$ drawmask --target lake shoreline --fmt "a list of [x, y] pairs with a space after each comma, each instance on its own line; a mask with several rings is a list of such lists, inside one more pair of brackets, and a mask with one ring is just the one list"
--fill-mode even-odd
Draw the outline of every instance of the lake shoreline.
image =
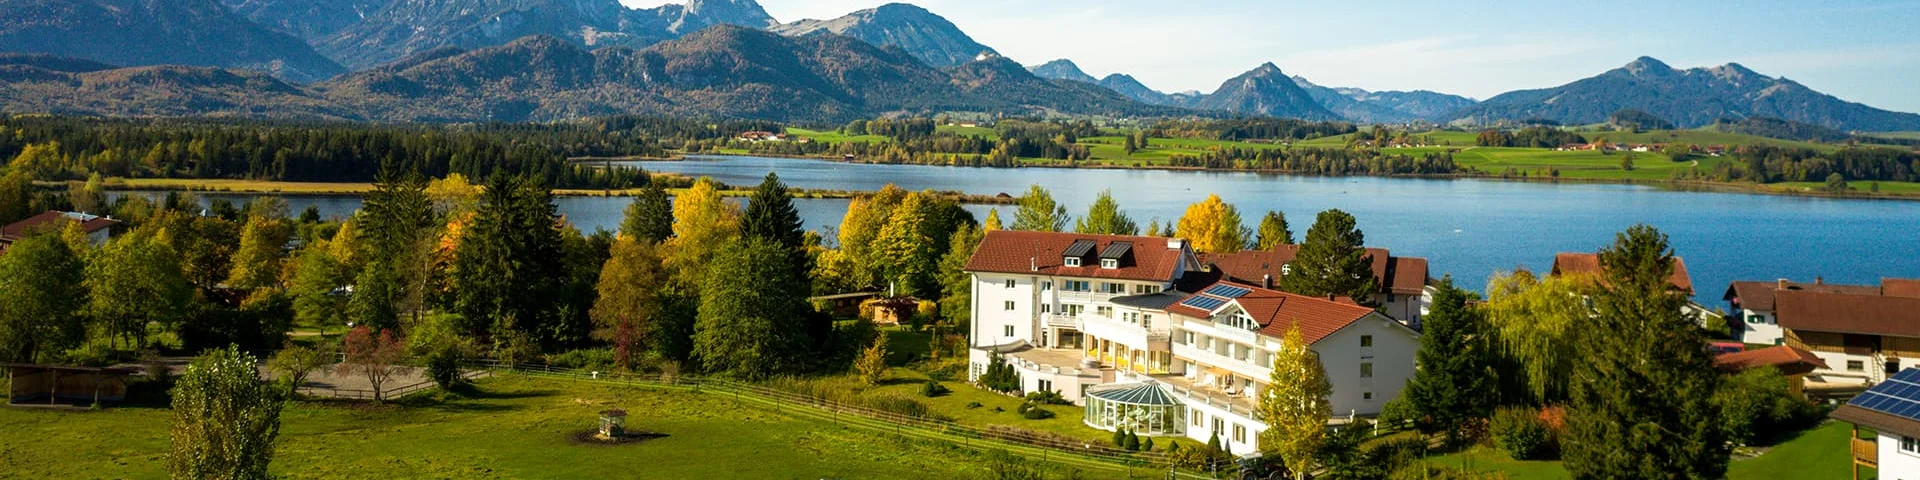
[[[960, 167], [1016, 170], [1032, 168], [1070, 170], [1112, 170], [1129, 171], [1150, 170], [1179, 172], [1242, 173], [1327, 178], [1382, 178], [1486, 180], [1545, 183], [1643, 185], [1684, 192], [1703, 191], [1742, 193], [1782, 196], [1850, 199], [1920, 201], [1920, 193], [1872, 192], [1857, 190], [1845, 193], [1828, 192], [1815, 189], [1799, 189], [1773, 184], [1759, 184], [1740, 182], [1722, 182], [1695, 180], [1660, 180], [1650, 181], [1633, 179], [1509, 176], [1494, 174], [1412, 174], [1380, 175], [1330, 175], [1261, 169], [1227, 169], [1162, 165], [1133, 166], [1115, 165], [1024, 165], [1015, 167], [965, 166]], [[911, 165], [941, 167], [954, 166], [925, 163], [892, 163], [845, 159], [841, 157], [769, 154], [698, 153], [678, 156], [672, 159], [634, 160], [646, 161], [698, 162], [700, 157], [748, 157], [790, 159], [864, 165]], [[1857, 189], [1862, 188], [1857, 184], [1849, 184]]]
[[[106, 191], [126, 192], [131, 191], [199, 193], [220, 194], [337, 197], [358, 197], [374, 190], [373, 184], [361, 182], [284, 182], [217, 179], [128, 179], [115, 177], [104, 184]], [[810, 199], [851, 199], [874, 195], [874, 191], [796, 188], [788, 189], [795, 198]], [[552, 189], [554, 197], [631, 197], [639, 195], [644, 189]], [[1017, 202], [1017, 198], [992, 195], [980, 195], [949, 191], [935, 191], [936, 195], [968, 204], [997, 205], [1009, 205]], [[755, 191], [747, 186], [731, 185], [719, 193], [724, 197], [750, 197]], [[676, 194], [686, 189], [668, 189], [669, 194]], [[53, 182], [72, 188], [73, 182]]]

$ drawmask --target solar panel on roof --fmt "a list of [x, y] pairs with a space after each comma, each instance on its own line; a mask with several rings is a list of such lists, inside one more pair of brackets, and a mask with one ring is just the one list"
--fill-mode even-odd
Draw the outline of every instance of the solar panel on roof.
[[1920, 419], [1920, 369], [1907, 369], [1896, 373], [1887, 380], [1873, 387], [1847, 402], [1853, 406], [1910, 419]]
[[1102, 252], [1101, 259], [1121, 259], [1125, 257], [1131, 248], [1131, 242], [1119, 241], [1110, 243]]
[[1066, 257], [1085, 257], [1092, 251], [1096, 244], [1093, 240], [1083, 240], [1075, 240], [1062, 254]]
[[1201, 296], [1195, 296], [1181, 302], [1181, 304], [1205, 310], [1210, 311], [1226, 303], [1226, 300], [1216, 298]]
[[1231, 285], [1217, 285], [1204, 290], [1203, 294], [1226, 298], [1239, 298], [1252, 292], [1250, 289]]

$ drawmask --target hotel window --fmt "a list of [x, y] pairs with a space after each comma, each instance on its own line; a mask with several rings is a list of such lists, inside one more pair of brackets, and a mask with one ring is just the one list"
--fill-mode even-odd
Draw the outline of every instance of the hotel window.
[[1118, 259], [1101, 259], [1101, 267], [1107, 269], [1118, 269]]
[[1225, 423], [1218, 415], [1211, 418], [1211, 432], [1217, 433], [1225, 430]]
[[1363, 392], [1363, 400], [1365, 400], [1369, 401], [1373, 400], [1373, 392]]
[[1096, 306], [1096, 315], [1098, 316], [1112, 318], [1113, 310], [1111, 306]]
[[1053, 392], [1052, 383], [1050, 380], [1038, 380], [1038, 389], [1036, 390], [1043, 392]]
[[1009, 311], [1014, 311], [1016, 308], [1016, 302], [1012, 301], [1003, 301], [1004, 310]]
[[1373, 335], [1362, 335], [1360, 339], [1360, 346], [1364, 348], [1373, 346]]
[[1065, 257], [1064, 262], [1064, 266], [1071, 267], [1081, 267], [1081, 259], [1076, 257]]
[[1203, 423], [1204, 415], [1196, 410], [1189, 409], [1188, 411], [1190, 415], [1191, 425], [1195, 427], [1200, 427]]
[[1920, 439], [1916, 439], [1912, 437], [1901, 436], [1899, 450], [1905, 453], [1916, 454], [1920, 454]]
[[1141, 322], [1143, 326], [1151, 324], [1153, 318], [1151, 314], [1142, 314], [1140, 318]]
[[1864, 365], [1863, 361], [1857, 360], [1848, 360], [1846, 364], [1846, 370], [1856, 372], [1864, 371]]
[[1232, 434], [1233, 441], [1237, 443], [1246, 443], [1246, 430], [1244, 426], [1236, 423], [1233, 427]]
[[1195, 338], [1194, 333], [1190, 332], [1182, 331], [1182, 340], [1181, 344], [1186, 345], [1193, 345], [1195, 342]]
[[1157, 293], [1159, 289], [1157, 285], [1143, 285], [1135, 285], [1134, 290], [1134, 294], [1148, 294]]
[[1062, 306], [1062, 312], [1070, 316], [1077, 316], [1084, 311], [1084, 305], [1067, 304]]
[[1015, 335], [1013, 325], [1004, 325], [1003, 328], [1003, 336], [1010, 338]]
[[1016, 287], [1016, 280], [1009, 279], [1005, 281], [1005, 288], [1011, 289]]
[[1114, 294], [1122, 294], [1126, 293], [1126, 285], [1121, 283], [1111, 283], [1103, 282], [1101, 285], [1101, 293]]
[[1091, 291], [1091, 287], [1090, 282], [1077, 280], [1068, 280], [1063, 284], [1063, 289], [1067, 291], [1078, 292], [1086, 292]]
[[1360, 378], [1373, 378], [1373, 364], [1370, 362], [1364, 362], [1360, 364]]
[[1043, 281], [1041, 284], [1041, 290], [1048, 291], [1052, 289], [1053, 283], [1052, 281]]
[[1045, 314], [1046, 313], [1050, 313], [1051, 308], [1050, 310], [1051, 305], [1049, 304], [1042, 304], [1041, 307], [1041, 313]]

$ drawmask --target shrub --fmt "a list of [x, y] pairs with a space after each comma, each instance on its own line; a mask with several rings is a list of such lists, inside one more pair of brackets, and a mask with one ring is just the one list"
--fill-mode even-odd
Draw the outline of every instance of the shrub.
[[919, 401], [907, 398], [890, 395], [880, 395], [866, 398], [861, 405], [871, 408], [887, 412], [911, 417], [943, 421], [951, 421], [951, 418], [934, 412], [925, 404]]
[[1007, 363], [1002, 355], [997, 351], [992, 353], [989, 364], [978, 380], [981, 385], [996, 392], [1007, 393], [1017, 392], [1020, 388], [1020, 379], [1017, 372], [1011, 364]]
[[953, 361], [951, 362], [939, 362], [923, 366], [923, 372], [930, 379], [938, 381], [953, 381], [957, 379], [964, 380], [963, 376], [968, 363], [961, 361]]
[[1423, 458], [1427, 455], [1429, 444], [1424, 438], [1402, 438], [1380, 442], [1365, 450], [1363, 462], [1370, 466], [1377, 467], [1379, 471], [1392, 472], [1399, 470]]
[[1386, 403], [1378, 419], [1380, 424], [1389, 428], [1404, 428], [1413, 423], [1418, 417], [1417, 411], [1406, 395], [1400, 395]]
[[1541, 420], [1537, 411], [1528, 408], [1508, 407], [1497, 411], [1491, 422], [1491, 433], [1497, 447], [1504, 451], [1517, 460], [1535, 460], [1545, 458], [1551, 449], [1552, 435], [1547, 423]]
[[1022, 417], [1031, 420], [1042, 420], [1052, 418], [1056, 416], [1054, 412], [1029, 404], [1023, 404], [1024, 409], [1021, 413]]
[[1154, 444], [1153, 439], [1150, 437], [1142, 440], [1141, 450], [1150, 452], [1154, 450]]
[[1126, 429], [1122, 427], [1116, 429], [1113, 433], [1111, 439], [1116, 448], [1124, 448], [1126, 441]]
[[1025, 399], [1030, 402], [1051, 405], [1067, 405], [1072, 403], [1067, 400], [1057, 391], [1046, 391], [1042, 392], [1031, 392], [1025, 395]]
[[951, 393], [949, 389], [938, 382], [933, 380], [927, 380], [923, 385], [921, 392], [922, 395], [929, 398], [942, 396]]
[[983, 406], [982, 404], [976, 401], [969, 401], [965, 406], [965, 408], [970, 409], [975, 409], [979, 408]]
[[573, 350], [547, 356], [547, 360], [550, 366], [557, 368], [570, 369], [583, 369], [599, 371], [610, 371], [615, 363], [614, 352], [606, 347], [597, 349], [583, 349]]
[[1129, 451], [1139, 451], [1141, 447], [1141, 443], [1140, 439], [1134, 431], [1128, 431], [1125, 442], [1126, 442], [1125, 448]]

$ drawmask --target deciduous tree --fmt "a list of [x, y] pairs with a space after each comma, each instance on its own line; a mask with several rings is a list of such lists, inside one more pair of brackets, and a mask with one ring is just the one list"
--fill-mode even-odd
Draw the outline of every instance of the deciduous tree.
[[86, 264], [58, 236], [50, 232], [40, 232], [15, 241], [0, 258], [0, 357], [6, 361], [32, 363], [49, 353], [58, 353], [78, 345], [85, 338], [86, 330], [81, 312], [86, 300], [84, 284]]
[[693, 357], [709, 372], [751, 379], [758, 379], [793, 371], [802, 365], [808, 348], [805, 318], [807, 314], [806, 292], [793, 290], [789, 284], [764, 284], [742, 280], [775, 277], [791, 271], [790, 258], [783, 247], [758, 238], [741, 238], [724, 244], [705, 267], [708, 271], [699, 296], [698, 314], [695, 323]]
[[887, 336], [883, 333], [876, 336], [872, 343], [864, 349], [854, 366], [862, 381], [868, 385], [876, 385], [884, 378], [887, 372], [886, 356], [888, 355]]
[[262, 215], [249, 216], [242, 230], [239, 247], [234, 253], [232, 270], [228, 277], [228, 284], [241, 289], [279, 288], [280, 282], [284, 249], [292, 233], [283, 220]]
[[1178, 222], [1174, 236], [1190, 240], [1195, 251], [1207, 253], [1231, 253], [1238, 252], [1247, 247], [1251, 233], [1244, 223], [1236, 207], [1226, 203], [1216, 194], [1210, 194], [1206, 200], [1190, 205]]
[[596, 326], [595, 337], [613, 340], [622, 333], [635, 345], [648, 345], [658, 330], [656, 325], [663, 307], [659, 293], [664, 289], [667, 278], [657, 244], [639, 238], [623, 236], [615, 240], [611, 252], [611, 256], [601, 271], [597, 287], [598, 295], [590, 314]]
[[172, 424], [170, 429], [171, 451], [166, 459], [167, 468], [173, 478], [246, 480], [271, 478], [268, 471], [280, 427], [280, 414], [285, 401], [282, 389], [260, 381], [256, 359], [233, 347], [214, 350], [194, 360], [171, 393]]
[[336, 375], [358, 375], [366, 378], [374, 394], [375, 402], [384, 402], [384, 387], [394, 376], [404, 374], [413, 369], [406, 364], [407, 346], [404, 339], [396, 337], [391, 329], [377, 330], [362, 324], [348, 332], [343, 341], [344, 361], [336, 367]]
[[1075, 233], [1115, 235], [1139, 235], [1139, 226], [1121, 210], [1109, 191], [1102, 191], [1090, 207], [1088, 213], [1076, 221], [1074, 229]]
[[1313, 470], [1314, 455], [1324, 440], [1327, 420], [1332, 414], [1329, 399], [1332, 389], [1318, 354], [1306, 343], [1298, 325], [1293, 325], [1283, 334], [1281, 347], [1275, 351], [1269, 386], [1261, 392], [1255, 415], [1269, 427], [1258, 435], [1261, 451], [1281, 457], [1290, 471], [1299, 473], [1304, 480], [1306, 473]]
[[964, 325], [970, 321], [971, 307], [972, 276], [965, 271], [966, 265], [984, 237], [984, 231], [968, 226], [963, 226], [951, 236], [947, 253], [940, 260], [940, 280], [942, 291], [939, 310], [942, 316], [954, 326]]
[[1047, 189], [1035, 184], [1019, 200], [1015, 221], [1010, 229], [1027, 231], [1060, 232], [1066, 228], [1069, 218], [1066, 207], [1057, 203]]
[[276, 375], [280, 383], [286, 388], [288, 393], [293, 393], [302, 385], [310, 374], [335, 363], [335, 352], [325, 349], [290, 343], [267, 361], [267, 368]]
[[143, 233], [137, 232], [112, 241], [87, 265], [85, 285], [89, 293], [88, 314], [111, 339], [125, 339], [139, 347], [145, 347], [148, 324], [172, 325], [185, 317], [192, 301], [192, 287], [183, 275], [179, 258], [170, 247]]
[[1501, 359], [1513, 367], [1503, 369], [1502, 383], [1515, 386], [1536, 405], [1561, 404], [1567, 399], [1567, 381], [1582, 369], [1579, 359], [1585, 343], [1581, 335], [1589, 331], [1592, 312], [1585, 301], [1594, 293], [1595, 279], [1578, 274], [1568, 274], [1540, 279], [1524, 269], [1510, 273], [1495, 275], [1488, 283], [1489, 300], [1482, 306], [1500, 347]]

